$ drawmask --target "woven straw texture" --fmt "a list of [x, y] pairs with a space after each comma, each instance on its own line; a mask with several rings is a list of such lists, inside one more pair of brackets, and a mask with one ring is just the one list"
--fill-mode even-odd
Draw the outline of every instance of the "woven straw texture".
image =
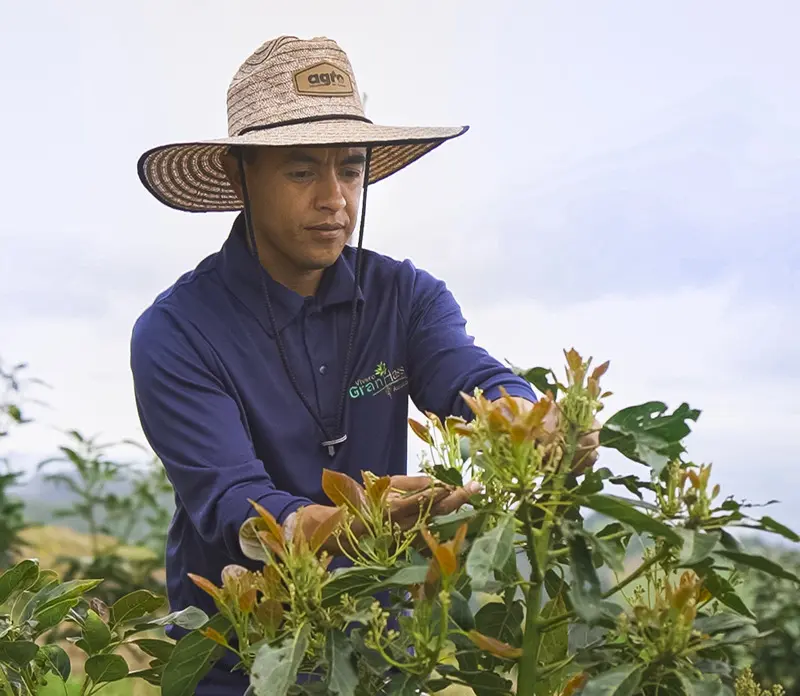
[[466, 132], [467, 127], [400, 127], [375, 125], [367, 121], [349, 58], [334, 41], [324, 38], [302, 40], [295, 37], [281, 37], [262, 45], [242, 64], [230, 84], [227, 96], [228, 138], [159, 146], [145, 153], [139, 160], [139, 176], [145, 187], [163, 204], [188, 212], [237, 211], [244, 205], [228, 182], [222, 166], [222, 157], [229, 146], [309, 146], [360, 145], [373, 147], [369, 184], [382, 180], [423, 156], [442, 143]]

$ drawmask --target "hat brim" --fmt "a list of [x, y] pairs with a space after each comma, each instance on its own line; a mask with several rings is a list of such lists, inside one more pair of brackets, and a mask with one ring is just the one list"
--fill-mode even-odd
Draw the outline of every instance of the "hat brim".
[[237, 137], [159, 146], [144, 153], [138, 163], [139, 178], [150, 193], [167, 206], [186, 212], [211, 212], [240, 211], [243, 205], [227, 178], [222, 165], [222, 157], [230, 146], [312, 147], [317, 146], [363, 146], [372, 148], [369, 184], [382, 180], [417, 160], [443, 143], [465, 133], [469, 127], [394, 127], [349, 120], [332, 120], [313, 123], [295, 124], [252, 131]]

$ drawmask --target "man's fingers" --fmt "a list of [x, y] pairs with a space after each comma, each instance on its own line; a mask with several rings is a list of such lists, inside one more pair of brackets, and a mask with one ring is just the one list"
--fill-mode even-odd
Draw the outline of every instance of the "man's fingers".
[[431, 485], [430, 477], [422, 475], [409, 476], [401, 475], [391, 476], [391, 488], [399, 489], [405, 491], [410, 491], [421, 490]]
[[448, 495], [448, 490], [443, 488], [426, 488], [426, 489], [407, 497], [401, 497], [391, 498], [389, 507], [393, 518], [400, 518], [409, 515], [418, 515], [420, 509], [425, 506], [430, 505], [432, 500], [434, 505], [439, 501]]
[[444, 515], [455, 511], [468, 502], [470, 497], [481, 491], [481, 485], [474, 481], [469, 483], [464, 488], [459, 488], [452, 492], [446, 497], [435, 504], [432, 513], [436, 515]]

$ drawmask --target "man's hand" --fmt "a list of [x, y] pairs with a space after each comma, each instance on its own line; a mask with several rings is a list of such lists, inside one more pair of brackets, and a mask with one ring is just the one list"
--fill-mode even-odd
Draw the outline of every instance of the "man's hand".
[[[599, 434], [602, 425], [595, 419], [592, 430], [581, 437], [578, 442], [574, 460], [576, 463], [572, 473], [577, 475], [594, 465], [598, 458]], [[549, 432], [553, 432], [558, 428], [559, 410], [556, 404], [552, 403], [550, 408], [543, 421], [544, 428]], [[523, 413], [533, 408], [534, 402], [521, 397], [511, 397]]]
[[[387, 497], [387, 514], [391, 515], [392, 522], [398, 524], [403, 531], [410, 529], [418, 522], [421, 510], [431, 505], [430, 515], [436, 516], [448, 514], [458, 509], [467, 502], [472, 495], [480, 491], [480, 485], [472, 481], [462, 488], [454, 488], [436, 485], [431, 478], [423, 475], [411, 476], [392, 476]], [[310, 505], [303, 508], [298, 518], [306, 538], [310, 538], [316, 528], [322, 524], [338, 510], [335, 506]], [[332, 536], [325, 543], [322, 548], [332, 555], [340, 555], [342, 551], [336, 538]], [[357, 519], [353, 522], [352, 530], [356, 537], [360, 537], [365, 531], [362, 523]]]

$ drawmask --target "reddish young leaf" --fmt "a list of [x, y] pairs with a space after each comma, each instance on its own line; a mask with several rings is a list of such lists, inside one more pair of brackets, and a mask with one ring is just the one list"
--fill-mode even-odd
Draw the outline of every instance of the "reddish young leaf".
[[456, 557], [458, 555], [465, 539], [468, 529], [467, 523], [463, 523], [459, 528], [454, 536], [447, 544]]
[[257, 592], [256, 588], [251, 588], [239, 596], [239, 606], [242, 611], [246, 612], [250, 612], [253, 608], [255, 604], [257, 596]]
[[211, 582], [205, 578], [192, 573], [187, 573], [188, 577], [199, 587], [215, 599], [221, 599], [221, 590]]
[[377, 477], [366, 471], [362, 471], [362, 477], [364, 484], [367, 498], [373, 505], [381, 502], [385, 493], [391, 484], [391, 477], [387, 476]]
[[284, 611], [280, 602], [274, 599], [266, 599], [255, 607], [254, 615], [259, 622], [273, 634], [279, 629], [283, 618]]
[[591, 378], [594, 380], [597, 380], [606, 373], [610, 365], [610, 361], [606, 361], [606, 362], [596, 367], [591, 374]]
[[423, 424], [411, 418], [408, 418], [408, 422], [413, 432], [423, 441], [428, 444], [432, 444], [432, 439], [427, 427]]
[[475, 630], [472, 630], [467, 634], [472, 642], [481, 649], [495, 656], [511, 660], [516, 660], [520, 658], [522, 654], [522, 649], [514, 647], [506, 643], [487, 636]]
[[[342, 508], [338, 508], [335, 512], [316, 527], [311, 536], [309, 544], [311, 552], [316, 554], [332, 534], [337, 529], [343, 518], [345, 512]], [[298, 521], [297, 530], [301, 527]]]
[[570, 678], [566, 684], [562, 693], [562, 696], [572, 696], [577, 691], [581, 690], [585, 685], [589, 677], [585, 673], [581, 672]]
[[365, 498], [365, 493], [363, 488], [353, 479], [344, 473], [333, 471], [328, 469], [324, 469], [322, 475], [322, 484], [323, 490], [330, 500], [337, 506], [345, 506], [355, 511], [361, 511]]
[[229, 646], [224, 636], [213, 628], [201, 629], [200, 633], [207, 638], [212, 640], [222, 646], [227, 647]]
[[272, 533], [268, 531], [262, 531], [258, 533], [258, 538], [276, 555], [280, 558], [285, 558], [286, 547], [283, 541], [279, 542], [275, 539]]
[[284, 537], [283, 530], [272, 515], [262, 506], [258, 503], [248, 498], [248, 500], [265, 523], [269, 532], [281, 548], [282, 553], [284, 549]]

